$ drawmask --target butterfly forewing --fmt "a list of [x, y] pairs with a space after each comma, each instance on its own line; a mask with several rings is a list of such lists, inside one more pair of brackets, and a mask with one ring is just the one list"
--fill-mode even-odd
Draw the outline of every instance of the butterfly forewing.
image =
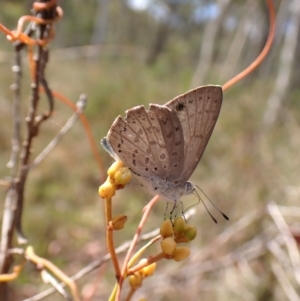
[[181, 125], [177, 115], [168, 108], [164, 106], [155, 105], [151, 105], [149, 110], [145, 110], [144, 106], [139, 106], [126, 111], [126, 116], [124, 119], [119, 116], [112, 125], [107, 137], [109, 143], [119, 158], [136, 174], [149, 179], [154, 175], [159, 179], [167, 179], [177, 173], [178, 178], [182, 169], [184, 160], [182, 155], [184, 151], [184, 142]]
[[187, 181], [193, 172], [202, 156], [203, 153], [209, 140], [220, 112], [222, 101], [222, 88], [219, 86], [205, 86], [190, 91], [175, 98], [166, 104], [166, 106], [176, 113], [180, 121], [182, 127], [185, 147], [184, 150], [184, 158], [183, 169], [180, 178], [182, 182]]
[[136, 173], [142, 175], [142, 176], [148, 173], [145, 169], [146, 167], [155, 165], [155, 160], [151, 157], [149, 146], [145, 132], [138, 122], [137, 118], [141, 113], [144, 109], [144, 107], [141, 106], [131, 109], [128, 120], [124, 119], [120, 116], [115, 120], [107, 136], [109, 143], [113, 149], [120, 160], [122, 161]]

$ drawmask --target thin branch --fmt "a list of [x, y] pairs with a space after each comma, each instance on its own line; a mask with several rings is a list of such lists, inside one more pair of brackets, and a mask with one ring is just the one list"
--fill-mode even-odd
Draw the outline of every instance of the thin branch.
[[49, 51], [50, 50], [46, 49], [41, 53], [41, 66], [39, 76], [39, 80], [44, 89], [48, 100], [49, 106], [49, 112], [45, 113], [44, 113], [40, 116], [36, 118], [36, 125], [39, 126], [39, 123], [49, 118], [51, 115], [53, 111], [54, 107], [54, 101], [53, 97], [52, 92], [49, 87], [44, 75], [44, 70], [45, 72], [46, 65], [48, 62]]
[[4, 207], [1, 236], [0, 249], [0, 270], [3, 274], [7, 272], [11, 262], [11, 256], [7, 252], [11, 246], [11, 238], [13, 234], [13, 228], [14, 216], [17, 204], [17, 195], [14, 182], [12, 183], [6, 195]]
[[69, 301], [73, 301], [73, 299], [71, 297], [64, 289], [60, 284], [47, 270], [43, 269], [41, 272], [42, 280], [43, 278], [44, 283], [48, 283], [52, 285], [55, 290], [60, 294], [67, 300]]
[[15, 65], [11, 68], [15, 74], [15, 83], [11, 86], [14, 92], [13, 115], [13, 119], [14, 123], [13, 126], [12, 149], [11, 157], [8, 163], [7, 162], [7, 167], [11, 169], [11, 176], [16, 178], [17, 173], [18, 163], [20, 148], [20, 143], [21, 139], [20, 134], [21, 123], [20, 108], [21, 81], [22, 76], [21, 63], [21, 58], [20, 51], [15, 51]]
[[[16, 228], [18, 243], [21, 244], [28, 242], [22, 232], [21, 225], [22, 210], [24, 197], [24, 190], [28, 172], [28, 166], [31, 153], [33, 138], [37, 136], [40, 124], [39, 120], [35, 119], [39, 101], [39, 87], [41, 83], [49, 93], [49, 89], [39, 77], [44, 74], [44, 70], [47, 62], [46, 47], [53, 35], [52, 23], [57, 20], [62, 16], [62, 10], [56, 6], [57, 0], [45, 1], [47, 3], [42, 3], [34, 2], [34, 7], [33, 11], [36, 16], [24, 16], [19, 19], [17, 31], [11, 31], [0, 23], [0, 31], [7, 34], [8, 41], [14, 42], [16, 61], [13, 71], [15, 74], [15, 82], [13, 86], [14, 92], [14, 128], [12, 140], [12, 153], [8, 166], [11, 170], [12, 179], [5, 198], [0, 247], [0, 272], [4, 274], [8, 274], [12, 261], [12, 254], [9, 250], [12, 248], [14, 231]], [[22, 149], [20, 150], [21, 141], [20, 134], [20, 127], [21, 119], [20, 115], [21, 61], [20, 51], [25, 46], [29, 53], [31, 72], [33, 74], [31, 86], [32, 90], [28, 113], [26, 120], [27, 124], [27, 130], [26, 137], [22, 144]], [[4, 283], [0, 283], [0, 294], [3, 299], [7, 300], [7, 285]], [[26, 22], [31, 22], [23, 33], [22, 31]], [[53, 102], [50, 106], [50, 116], [53, 106]], [[35, 60], [33, 60], [33, 51], [35, 51]], [[20, 154], [20, 162], [17, 161]], [[31, 37], [35, 34], [34, 38]]]
[[82, 94], [76, 104], [77, 110], [69, 119], [57, 135], [45, 148], [35, 159], [29, 167], [31, 169], [35, 167], [43, 161], [50, 153], [62, 139], [67, 132], [71, 129], [79, 117], [82, 113], [86, 105], [86, 101], [87, 101], [86, 95]]

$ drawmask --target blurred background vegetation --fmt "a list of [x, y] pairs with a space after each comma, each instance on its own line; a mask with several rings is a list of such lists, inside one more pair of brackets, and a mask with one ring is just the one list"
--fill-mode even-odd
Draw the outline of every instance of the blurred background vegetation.
[[[289, 206], [294, 215], [285, 216], [290, 225], [297, 229], [299, 223], [300, 137], [300, 71], [299, 0], [283, 1], [275, 0], [277, 19], [275, 40], [267, 59], [248, 77], [225, 92], [222, 110], [214, 132], [203, 157], [191, 180], [199, 185], [216, 205], [229, 216], [230, 222], [226, 221], [205, 201], [218, 220], [216, 226], [201, 205], [196, 206], [197, 214], [190, 222], [198, 227], [198, 236], [191, 246], [191, 256], [185, 263], [162, 262], [156, 275], [144, 283], [141, 292], [153, 300], [289, 300], [271, 267], [270, 254], [266, 251], [250, 260], [240, 260], [226, 266], [220, 262], [219, 268], [191, 272], [193, 266], [201, 267], [201, 261], [197, 260], [201, 250], [225, 230], [250, 213], [257, 212], [258, 220], [235, 235], [233, 240], [213, 252], [212, 258], [228, 254], [263, 233], [273, 222], [265, 212], [265, 206], [271, 201], [281, 206]], [[65, 16], [56, 25], [56, 36], [50, 46], [50, 61], [47, 72], [48, 82], [51, 88], [76, 101], [81, 93], [87, 93], [88, 103], [85, 112], [97, 141], [104, 137], [114, 119], [133, 106], [152, 103], [162, 104], [176, 96], [200, 85], [213, 84], [221, 85], [248, 66], [258, 55], [265, 44], [269, 29], [268, 13], [265, 1], [206, 0], [126, 1], [92, 0], [60, 1]], [[46, 160], [31, 172], [27, 183], [23, 222], [26, 235], [38, 254], [49, 259], [70, 276], [106, 252], [102, 200], [98, 197], [99, 173], [82, 126], [78, 122]], [[0, 112], [1, 116], [0, 139], [0, 178], [8, 177], [9, 171], [6, 167], [11, 151], [12, 121], [12, 92], [9, 88], [15, 79], [11, 69], [14, 59], [12, 47], [3, 34], [0, 37]], [[117, 245], [132, 238], [143, 208], [150, 198], [139, 186], [129, 185], [114, 198], [114, 214], [127, 214], [129, 221], [121, 234], [117, 233]], [[35, 142], [33, 156], [37, 155], [58, 132], [72, 113], [64, 104], [56, 102], [54, 116], [44, 125]], [[21, 300], [47, 288], [29, 265], [11, 288], [15, 300]], [[19, 17], [30, 13], [32, 1], [1, 1], [0, 22], [10, 29], [15, 28]], [[106, 300], [114, 282], [111, 266], [109, 264], [94, 300]], [[22, 108], [26, 117], [30, 88], [28, 63], [24, 52]], [[158, 227], [164, 216], [165, 202], [160, 202], [153, 211], [145, 231]], [[97, 272], [79, 281], [80, 291], [85, 292], [90, 288]], [[113, 162], [99, 145], [99, 150], [106, 167]], [[186, 207], [197, 202], [193, 195], [183, 200]], [[1, 199], [5, 199], [5, 189], [1, 189]]]

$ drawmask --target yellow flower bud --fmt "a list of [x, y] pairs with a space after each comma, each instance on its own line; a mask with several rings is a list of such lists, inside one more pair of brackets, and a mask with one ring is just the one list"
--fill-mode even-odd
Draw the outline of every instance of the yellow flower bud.
[[129, 276], [129, 282], [130, 286], [134, 289], [136, 289], [141, 286], [143, 278], [142, 279], [142, 275], [138, 272], [134, 274]]
[[107, 180], [99, 187], [99, 188], [98, 192], [100, 196], [101, 197], [105, 199], [109, 199], [110, 198], [115, 194], [115, 190], [112, 184]]
[[170, 220], [165, 220], [162, 224], [160, 228], [160, 233], [163, 238], [170, 237], [174, 236], [173, 235], [173, 228], [172, 224]]
[[194, 240], [197, 235], [197, 228], [193, 226], [189, 225], [187, 225], [185, 231], [184, 230], [185, 237], [186, 237], [188, 241], [190, 241]]
[[[144, 277], [151, 276], [154, 272], [156, 268], [156, 263], [153, 263], [149, 265], [140, 270], [140, 271]], [[140, 260], [139, 264], [143, 264], [149, 261], [145, 258], [144, 258]]]
[[123, 229], [125, 224], [127, 220], [127, 216], [125, 215], [118, 215], [114, 217], [113, 217], [111, 222], [114, 230], [119, 230]]
[[180, 233], [184, 232], [186, 226], [185, 221], [183, 218], [184, 217], [176, 217], [174, 221], [174, 232]]
[[117, 185], [124, 185], [130, 182], [132, 175], [130, 169], [127, 167], [122, 167], [115, 171], [114, 177], [113, 177]]
[[153, 275], [155, 271], [156, 267], [156, 263], [153, 263], [149, 265], [142, 269], [142, 272], [145, 276], [146, 277]]
[[177, 261], [181, 261], [189, 256], [190, 252], [189, 248], [185, 247], [177, 247], [174, 251], [172, 255], [174, 260]]
[[129, 283], [132, 288], [136, 288], [136, 279], [135, 275], [130, 275], [128, 278]]
[[164, 253], [169, 256], [173, 253], [176, 247], [176, 243], [172, 237], [168, 237], [164, 239], [163, 239], [161, 243], [161, 248]]
[[121, 161], [115, 161], [110, 167], [107, 172], [107, 173], [110, 177], [114, 177], [116, 171], [120, 168], [124, 167], [124, 163]]

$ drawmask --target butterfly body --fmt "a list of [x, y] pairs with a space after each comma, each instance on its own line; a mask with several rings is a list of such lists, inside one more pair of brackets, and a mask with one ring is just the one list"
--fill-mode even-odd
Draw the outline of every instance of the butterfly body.
[[157, 194], [163, 197], [168, 200], [174, 201], [179, 200], [181, 196], [186, 195], [193, 193], [194, 189], [193, 185], [189, 181], [185, 182], [171, 181], [173, 180], [164, 179], [160, 177], [154, 176], [150, 178], [143, 178], [139, 176], [138, 175], [137, 179], [141, 182], [143, 187], [152, 195], [157, 195]]
[[192, 193], [194, 190], [193, 186], [188, 180], [199, 162], [211, 135], [219, 114], [222, 102], [222, 87], [211, 85], [197, 88], [175, 98], [164, 105], [150, 104], [148, 111], [144, 106], [138, 106], [126, 111], [126, 118], [117, 117], [110, 129], [106, 138], [102, 139], [102, 144], [113, 157], [124, 162], [147, 190], [152, 194], [158, 194], [170, 200], [177, 201], [183, 195]]

